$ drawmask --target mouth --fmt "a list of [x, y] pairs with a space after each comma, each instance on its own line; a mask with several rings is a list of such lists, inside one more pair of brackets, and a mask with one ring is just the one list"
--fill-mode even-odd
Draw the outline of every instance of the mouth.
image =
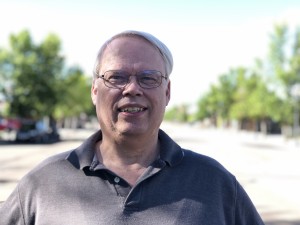
[[144, 107], [122, 107], [124, 108], [119, 108], [118, 111], [121, 112], [135, 113], [142, 112], [148, 109]]

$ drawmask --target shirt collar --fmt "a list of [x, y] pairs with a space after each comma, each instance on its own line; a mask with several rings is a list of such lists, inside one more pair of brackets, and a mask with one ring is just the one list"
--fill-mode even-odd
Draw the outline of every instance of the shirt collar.
[[[98, 141], [102, 139], [102, 134], [101, 130], [99, 130], [96, 132], [87, 139], [77, 148], [68, 155], [67, 158], [76, 168], [81, 169], [92, 166], [93, 161], [95, 154], [95, 146]], [[160, 159], [166, 162], [171, 167], [178, 165], [182, 160], [184, 156], [184, 153], [181, 147], [175, 142], [163, 131], [159, 129], [158, 139], [159, 137], [161, 150], [160, 153]]]
[[184, 156], [184, 152], [180, 146], [166, 134], [163, 130], [159, 130], [159, 134], [158, 137], [160, 141], [160, 159], [166, 162], [172, 167], [178, 165], [182, 160]]

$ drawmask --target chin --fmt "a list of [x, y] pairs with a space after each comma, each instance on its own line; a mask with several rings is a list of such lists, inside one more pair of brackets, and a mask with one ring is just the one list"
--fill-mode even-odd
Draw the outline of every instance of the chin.
[[148, 126], [147, 128], [143, 126], [124, 126], [126, 127], [122, 127], [122, 129], [119, 129], [119, 132], [124, 135], [126, 136], [139, 135], [146, 134], [149, 130]]

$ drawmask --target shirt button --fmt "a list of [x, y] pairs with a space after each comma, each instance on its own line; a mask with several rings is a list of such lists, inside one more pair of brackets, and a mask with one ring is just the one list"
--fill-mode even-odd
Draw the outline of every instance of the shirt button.
[[119, 177], [115, 177], [114, 180], [115, 183], [119, 183], [120, 182], [120, 178]]

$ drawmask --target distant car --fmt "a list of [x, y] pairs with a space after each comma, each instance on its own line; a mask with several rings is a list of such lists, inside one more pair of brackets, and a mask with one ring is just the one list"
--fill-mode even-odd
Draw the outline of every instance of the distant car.
[[59, 140], [59, 135], [52, 132], [43, 124], [43, 121], [25, 120], [23, 120], [19, 129], [16, 134], [16, 142], [40, 143], [50, 143], [55, 142]]
[[0, 130], [5, 130], [7, 127], [7, 123], [5, 119], [0, 118]]
[[6, 118], [1, 118], [0, 116], [0, 131], [3, 130], [16, 130], [20, 128], [20, 124], [21, 125], [19, 120], [18, 119]]

